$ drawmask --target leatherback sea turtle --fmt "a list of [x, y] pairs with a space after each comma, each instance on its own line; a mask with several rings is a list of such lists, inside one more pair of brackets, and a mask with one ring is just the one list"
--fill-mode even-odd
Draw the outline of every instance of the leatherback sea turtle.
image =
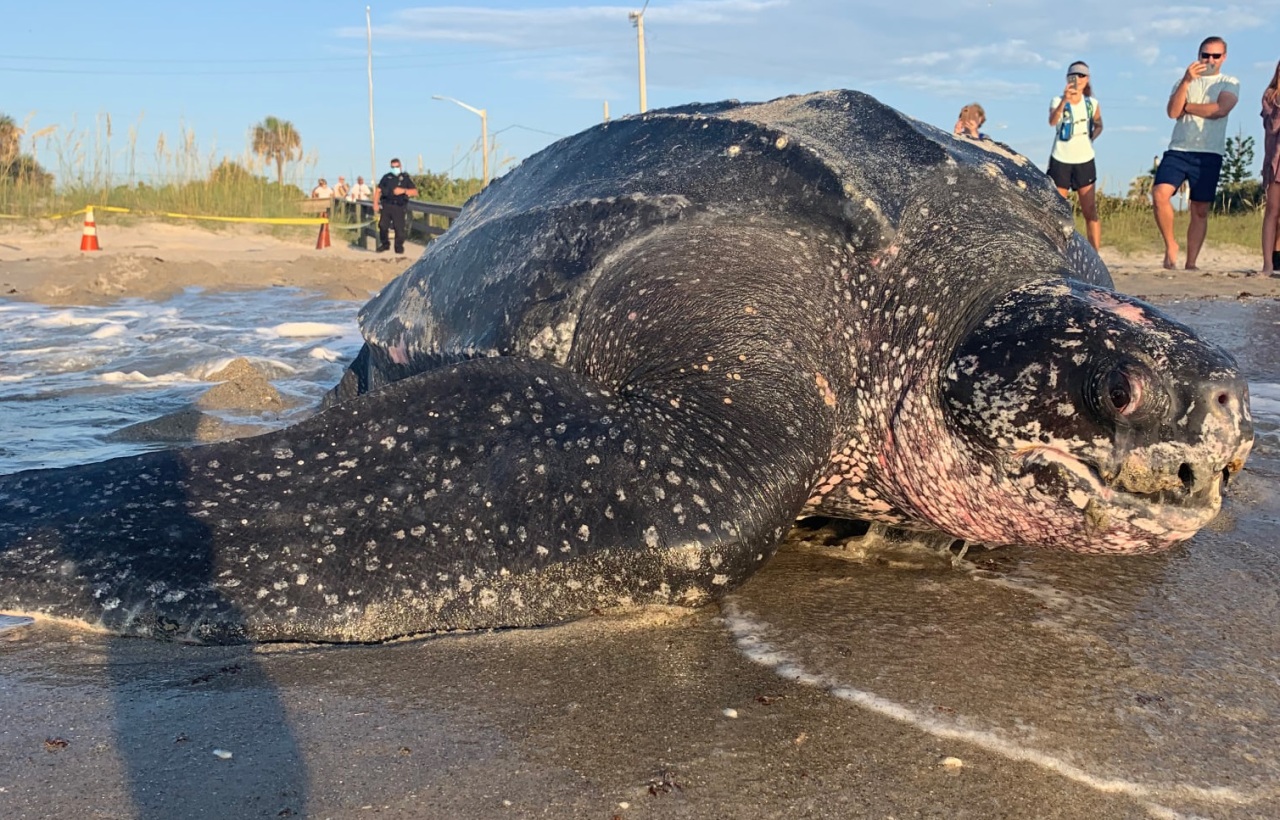
[[1144, 303], [1113, 292], [1107, 269], [1072, 229], [1069, 210], [1040, 171], [998, 143], [955, 138], [855, 92], [837, 91], [753, 104], [690, 105], [607, 123], [549, 146], [474, 198], [447, 233], [361, 312], [367, 344], [326, 410], [291, 428], [250, 439], [0, 478], [0, 609], [72, 619], [123, 633], [206, 641], [277, 640], [366, 641], [437, 630], [555, 623], [617, 604], [701, 604], [734, 587], [767, 562], [796, 517], [816, 514], [869, 520], [993, 545], [1023, 544], [1093, 553], [1142, 553], [1186, 540], [1217, 513], [1225, 480], [1242, 465], [1253, 442], [1246, 387], [1230, 356]]

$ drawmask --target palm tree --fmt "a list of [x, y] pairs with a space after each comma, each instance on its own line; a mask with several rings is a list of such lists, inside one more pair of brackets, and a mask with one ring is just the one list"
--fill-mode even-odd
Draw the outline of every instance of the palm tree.
[[283, 164], [287, 161], [301, 158], [301, 137], [289, 121], [279, 119], [273, 116], [268, 116], [260, 123], [254, 126], [252, 133], [252, 151], [265, 160], [274, 160], [277, 168], [277, 182], [283, 186]]
[[13, 161], [18, 156], [21, 146], [21, 139], [24, 133], [11, 116], [0, 113], [0, 166], [7, 165]]

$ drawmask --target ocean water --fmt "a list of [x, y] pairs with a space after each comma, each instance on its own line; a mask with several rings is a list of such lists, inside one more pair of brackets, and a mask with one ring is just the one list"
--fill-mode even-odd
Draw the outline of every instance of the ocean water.
[[[1150, 816], [1280, 817], [1280, 382], [1280, 304], [1263, 301], [1182, 301], [1161, 306], [1235, 354], [1250, 383], [1256, 434], [1254, 453], [1216, 521], [1186, 545], [1159, 556], [1100, 558], [1011, 549], [973, 553], [959, 566], [924, 555], [903, 560], [853, 555], [796, 538], [768, 567], [727, 599], [722, 608], [726, 651], [736, 651], [779, 674], [933, 736], [960, 770], [974, 747], [1037, 767], [1105, 794], [1129, 796]], [[107, 441], [113, 430], [181, 408], [209, 385], [199, 377], [242, 355], [263, 366], [298, 408], [266, 420], [278, 426], [309, 413], [360, 346], [355, 320], [358, 303], [326, 300], [301, 290], [214, 294], [191, 291], [161, 304], [129, 301], [102, 308], [56, 308], [0, 301], [0, 473], [98, 460], [157, 446]]]
[[109, 440], [109, 434], [138, 421], [151, 419], [183, 408], [212, 385], [201, 378], [220, 369], [235, 357], [245, 357], [263, 369], [292, 407], [283, 413], [249, 417], [221, 414], [229, 421], [249, 420], [280, 427], [312, 411], [327, 388], [336, 382], [361, 343], [355, 319], [360, 302], [336, 301], [295, 289], [278, 288], [260, 291], [206, 293], [194, 288], [161, 303], [127, 299], [108, 307], [52, 307], [0, 299], [0, 431], [0, 475], [28, 469], [86, 463], [164, 446], [152, 443], [123, 443]]

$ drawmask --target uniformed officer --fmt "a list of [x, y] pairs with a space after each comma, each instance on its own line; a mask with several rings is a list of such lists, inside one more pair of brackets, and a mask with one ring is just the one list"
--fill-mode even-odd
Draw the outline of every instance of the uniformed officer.
[[393, 228], [395, 235], [395, 254], [404, 254], [404, 247], [407, 231], [407, 205], [409, 198], [418, 196], [418, 191], [412, 177], [403, 172], [399, 158], [393, 158], [390, 163], [391, 170], [380, 179], [377, 188], [377, 196], [374, 202], [375, 211], [380, 211], [378, 252], [384, 252], [390, 249], [389, 228]]

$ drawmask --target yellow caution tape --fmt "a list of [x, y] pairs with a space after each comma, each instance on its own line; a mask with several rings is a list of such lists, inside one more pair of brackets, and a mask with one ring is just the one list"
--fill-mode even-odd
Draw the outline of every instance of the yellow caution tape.
[[[168, 218], [180, 219], [284, 225], [317, 225], [330, 224], [330, 219], [323, 217], [286, 217], [280, 218], [258, 217], [235, 217], [185, 214], [166, 212], [143, 211], [115, 206], [102, 206], [94, 205], [76, 211], [30, 218], [54, 220], [77, 216], [91, 210], [113, 213], [125, 213], [143, 216], [156, 216]], [[0, 214], [0, 218], [13, 219], [24, 219], [29, 217]], [[336, 226], [331, 224], [331, 227], [343, 228], [349, 226]], [[349, 227], [362, 227], [361, 224]]]

